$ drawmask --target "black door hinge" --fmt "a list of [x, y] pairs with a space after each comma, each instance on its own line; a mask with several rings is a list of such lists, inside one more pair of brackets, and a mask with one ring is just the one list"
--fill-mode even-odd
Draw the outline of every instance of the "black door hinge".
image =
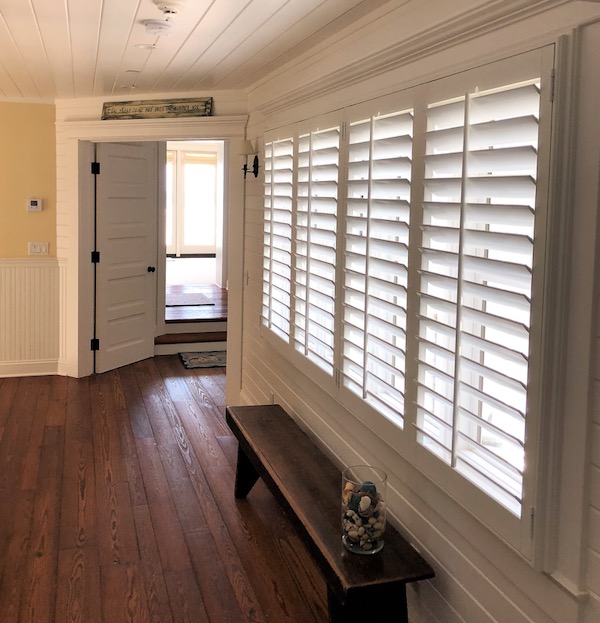
[[90, 344], [90, 350], [93, 351], [99, 351], [100, 347], [99, 340], [98, 338], [92, 338]]
[[92, 162], [91, 165], [91, 173], [94, 175], [100, 174], [100, 163], [98, 162]]
[[91, 262], [94, 263], [99, 263], [100, 261], [100, 252], [98, 251], [92, 251], [91, 254]]

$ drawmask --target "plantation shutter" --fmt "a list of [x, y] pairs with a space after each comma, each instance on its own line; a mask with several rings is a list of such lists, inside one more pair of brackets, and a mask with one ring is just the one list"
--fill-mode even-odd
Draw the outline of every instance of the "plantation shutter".
[[295, 233], [294, 272], [294, 348], [332, 377], [334, 366], [334, 321], [338, 187], [340, 127], [312, 132], [298, 137], [298, 168]]
[[288, 343], [290, 336], [292, 231], [293, 167], [294, 159], [294, 143], [292, 138], [265, 143], [264, 227], [263, 266], [263, 290], [262, 323]]
[[427, 110], [427, 123], [420, 281], [417, 423], [417, 441], [519, 517], [521, 512], [530, 342], [530, 323], [540, 99], [538, 81], [530, 81], [430, 105]]
[[407, 289], [408, 237], [413, 121], [412, 112], [407, 111], [360, 121], [349, 125], [349, 142], [343, 297], [342, 381], [344, 386], [401, 427], [404, 411]]

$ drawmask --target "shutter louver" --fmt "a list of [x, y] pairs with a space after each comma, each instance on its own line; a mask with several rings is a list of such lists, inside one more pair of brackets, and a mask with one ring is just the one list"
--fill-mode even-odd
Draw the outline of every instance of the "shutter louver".
[[470, 94], [459, 100], [429, 106], [427, 124], [420, 282], [419, 363], [417, 409], [417, 439], [422, 445], [457, 470], [519, 517], [522, 500], [532, 278], [539, 104], [539, 84], [530, 82], [488, 92]]
[[343, 308], [342, 380], [344, 386], [399, 426], [403, 426], [404, 407], [409, 205], [410, 200], [413, 121], [412, 112], [406, 111], [352, 123], [349, 129], [349, 161], [348, 166]]
[[264, 234], [263, 261], [263, 290], [262, 323], [288, 343], [290, 336], [292, 229], [293, 159], [293, 139], [286, 139], [265, 144]]
[[294, 344], [296, 349], [329, 375], [333, 377], [334, 361], [334, 317], [337, 221], [340, 128], [336, 127], [300, 136], [298, 144], [298, 166], [294, 266]]

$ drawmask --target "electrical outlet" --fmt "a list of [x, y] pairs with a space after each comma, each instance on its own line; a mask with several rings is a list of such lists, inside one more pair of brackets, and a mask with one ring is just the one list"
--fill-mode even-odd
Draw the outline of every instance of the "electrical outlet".
[[48, 255], [48, 250], [49, 242], [28, 242], [28, 255]]

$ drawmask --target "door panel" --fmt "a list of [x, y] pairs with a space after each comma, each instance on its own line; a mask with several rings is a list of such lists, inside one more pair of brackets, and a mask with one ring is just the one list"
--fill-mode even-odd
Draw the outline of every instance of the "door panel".
[[158, 215], [157, 196], [157, 143], [124, 144], [102, 143], [97, 145], [97, 161], [101, 164], [96, 183], [96, 217], [97, 249], [100, 253], [100, 261], [96, 267], [96, 336], [99, 340], [95, 371], [102, 372], [153, 356], [154, 352], [154, 333], [156, 318], [156, 272], [149, 272], [149, 267], [157, 267], [157, 223]]

